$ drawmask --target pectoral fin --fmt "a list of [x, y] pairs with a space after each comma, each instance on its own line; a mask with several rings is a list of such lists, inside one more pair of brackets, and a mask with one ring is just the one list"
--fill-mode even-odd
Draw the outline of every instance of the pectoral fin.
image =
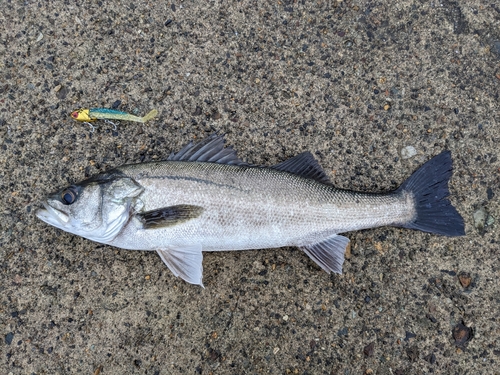
[[142, 222], [144, 226], [144, 229], [154, 229], [176, 225], [198, 217], [204, 211], [203, 207], [192, 205], [178, 205], [160, 208], [160, 209], [150, 211], [143, 213], [137, 214], [137, 216]]
[[340, 235], [334, 235], [321, 242], [300, 247], [303, 251], [323, 269], [328, 273], [332, 272], [342, 274], [342, 267], [344, 260], [344, 255], [346, 248], [349, 243], [349, 239]]
[[203, 272], [202, 263], [203, 258], [201, 245], [190, 245], [192, 246], [176, 247], [171, 247], [164, 250], [157, 250], [157, 252], [163, 261], [176, 277], [180, 277], [189, 283], [202, 286], [203, 288], [202, 277]]

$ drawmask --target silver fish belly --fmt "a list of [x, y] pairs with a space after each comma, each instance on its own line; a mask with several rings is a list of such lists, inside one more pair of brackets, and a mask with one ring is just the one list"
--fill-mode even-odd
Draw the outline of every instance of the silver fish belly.
[[451, 175], [451, 160], [449, 152], [445, 152], [431, 160], [415, 173], [396, 191], [383, 194], [361, 193], [337, 189], [330, 184], [326, 175], [310, 153], [304, 153], [272, 167], [253, 166], [242, 162], [231, 148], [224, 148], [222, 137], [214, 135], [199, 144], [189, 144], [176, 154], [172, 154], [167, 161], [123, 166], [93, 177], [50, 196], [44, 204], [47, 209], [38, 211], [37, 216], [48, 223], [67, 231], [103, 243], [126, 249], [157, 251], [161, 258], [174, 274], [191, 283], [202, 285], [202, 251], [244, 250], [296, 246], [302, 249], [325, 271], [341, 273], [345, 249], [349, 240], [338, 233], [387, 225], [406, 227], [451, 236], [464, 234], [463, 220], [448, 200], [448, 180]]

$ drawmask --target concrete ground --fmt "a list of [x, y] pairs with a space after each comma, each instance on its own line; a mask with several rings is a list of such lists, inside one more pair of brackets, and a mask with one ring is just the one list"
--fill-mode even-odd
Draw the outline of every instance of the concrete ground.
[[[324, 1], [128, 1], [4, 1], [0, 2], [0, 373], [5, 374], [436, 374], [498, 374], [500, 358], [499, 212], [500, 6], [491, 1], [472, 0]], [[394, 189], [422, 163], [446, 149], [451, 150], [455, 171], [450, 185], [453, 203], [466, 220], [466, 237], [451, 238], [388, 227], [346, 234], [353, 241], [342, 275], [327, 275], [297, 248], [204, 254], [204, 290], [174, 277], [155, 253], [127, 251], [100, 245], [48, 226], [33, 215], [45, 194], [120, 164], [161, 160], [191, 140], [201, 139], [218, 130], [246, 161], [271, 166], [303, 151], [312, 151], [337, 187], [376, 192]], [[86, 107], [113, 107], [141, 115], [156, 107], [161, 114], [146, 125], [122, 122], [114, 132], [112, 125], [100, 122], [95, 132], [68, 117], [73, 108]]]

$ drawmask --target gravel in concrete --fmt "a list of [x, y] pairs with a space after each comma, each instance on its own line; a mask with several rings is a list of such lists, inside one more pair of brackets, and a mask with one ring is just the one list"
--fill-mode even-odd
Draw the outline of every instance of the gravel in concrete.
[[[59, 1], [0, 1], [0, 373], [5, 374], [411, 374], [499, 374], [499, 181], [500, 6], [490, 1], [416, 1], [182, 1], [79, 2]], [[346, 234], [353, 241], [343, 275], [328, 275], [296, 248], [206, 254], [204, 260], [205, 290], [174, 278], [155, 253], [129, 251], [103, 246], [49, 227], [33, 215], [46, 193], [123, 163], [161, 160], [191, 140], [201, 139], [218, 130], [246, 161], [271, 166], [303, 151], [312, 151], [337, 187], [365, 191], [393, 190], [422, 163], [446, 149], [451, 150], [455, 169], [451, 184], [452, 201], [466, 221], [466, 237], [449, 238], [396, 228], [382, 228]], [[93, 134], [88, 126], [71, 120], [68, 114], [78, 107], [113, 107], [142, 116], [155, 107], [161, 114], [148, 124], [121, 123], [116, 130], [101, 121]], [[411, 145], [417, 153], [402, 159], [401, 150]], [[487, 213], [478, 228], [475, 213], [479, 211]]]

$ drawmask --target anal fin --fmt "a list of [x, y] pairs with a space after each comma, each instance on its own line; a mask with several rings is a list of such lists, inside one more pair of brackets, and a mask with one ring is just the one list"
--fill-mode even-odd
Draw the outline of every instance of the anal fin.
[[166, 249], [156, 250], [162, 260], [176, 277], [180, 277], [189, 283], [202, 286], [203, 269], [202, 262], [203, 258], [201, 245], [189, 245], [191, 246], [174, 247], [170, 247]]
[[334, 235], [320, 242], [300, 247], [306, 254], [324, 270], [328, 273], [334, 272], [334, 273], [342, 274], [342, 267], [344, 260], [344, 254], [347, 246], [350, 240], [344, 236], [338, 235]]

